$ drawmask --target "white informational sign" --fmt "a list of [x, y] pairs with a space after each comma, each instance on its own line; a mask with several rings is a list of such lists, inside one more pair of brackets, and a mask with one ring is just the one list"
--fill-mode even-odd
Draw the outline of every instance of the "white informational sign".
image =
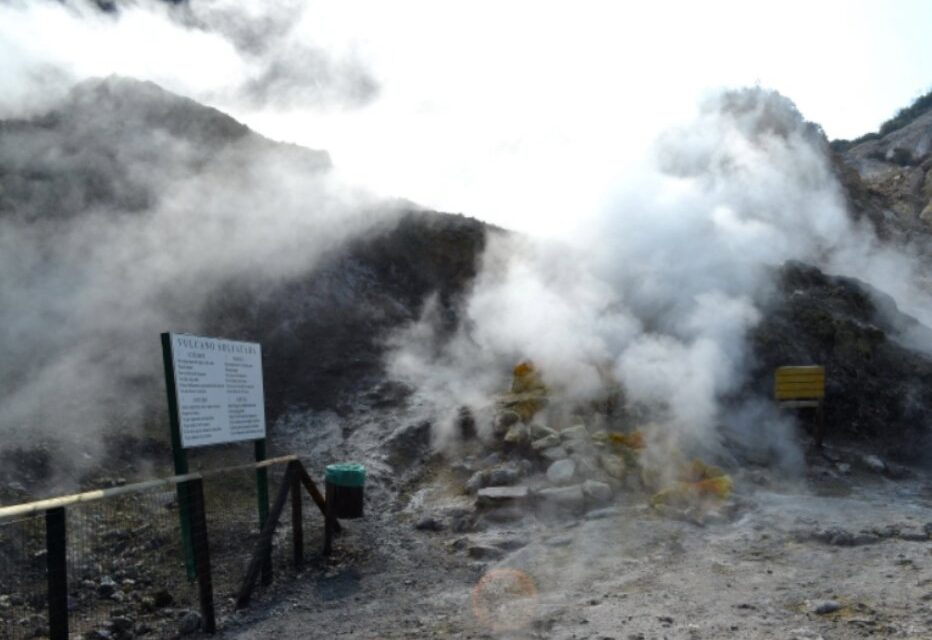
[[187, 448], [232, 442], [265, 438], [266, 432], [262, 371], [261, 346], [257, 344], [171, 333], [171, 344], [182, 447]]

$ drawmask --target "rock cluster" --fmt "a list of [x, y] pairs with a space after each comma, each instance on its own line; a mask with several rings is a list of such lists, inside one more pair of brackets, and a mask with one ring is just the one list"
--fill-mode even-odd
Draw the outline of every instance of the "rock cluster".
[[687, 464], [671, 459], [666, 462], [674, 471], [661, 472], [656, 469], [646, 469], [641, 457], [647, 445], [645, 436], [639, 430], [625, 433], [605, 430], [597, 419], [586, 419], [580, 414], [562, 425], [546, 423], [544, 408], [550, 403], [549, 392], [532, 362], [522, 362], [515, 369], [511, 389], [498, 400], [498, 410], [492, 419], [491, 441], [486, 441], [481, 452], [455, 462], [452, 467], [462, 481], [464, 493], [474, 496], [480, 519], [504, 521], [519, 518], [528, 513], [546, 516], [574, 516], [607, 506], [622, 493], [640, 500], [646, 498], [645, 490], [658, 491], [649, 502], [658, 511], [680, 510], [695, 507], [711, 498], [717, 502], [731, 494], [731, 479], [719, 469], [697, 461]]
[[620, 455], [611, 449], [606, 431], [592, 432], [581, 422], [558, 431], [535, 421], [527, 423], [510, 415], [512, 409], [507, 409], [495, 419], [497, 425], [508, 424], [507, 429], [500, 429], [499, 451], [471, 465], [467, 462], [461, 467], [474, 469], [464, 484], [465, 492], [476, 495], [476, 505], [483, 508], [502, 507], [518, 503], [540, 509], [562, 512], [577, 512], [607, 504], [622, 486], [633, 467]]

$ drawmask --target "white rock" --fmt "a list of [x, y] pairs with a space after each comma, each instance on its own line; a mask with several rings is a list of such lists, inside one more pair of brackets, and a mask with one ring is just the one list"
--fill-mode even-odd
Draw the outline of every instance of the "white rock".
[[536, 451], [540, 451], [560, 445], [560, 437], [555, 433], [533, 441], [531, 445], [532, 449]]
[[549, 481], [558, 485], [563, 485], [571, 483], [575, 475], [576, 469], [576, 463], [570, 459], [556, 460], [548, 467], [546, 475]]
[[557, 446], [541, 451], [540, 454], [544, 459], [552, 461], [562, 460], [568, 458], [568, 452], [561, 446]]
[[527, 443], [529, 438], [528, 430], [527, 426], [521, 423], [518, 423], [511, 426], [505, 436], [504, 441], [511, 444], [518, 444], [518, 445]]
[[606, 483], [590, 480], [588, 480], [583, 483], [582, 487], [585, 494], [589, 499], [596, 503], [603, 504], [609, 502], [612, 497], [612, 488]]
[[541, 490], [538, 495], [545, 503], [550, 504], [564, 508], [577, 509], [581, 509], [585, 501], [585, 496], [581, 485], [574, 485], [563, 487], [554, 487]]
[[530, 492], [526, 486], [508, 486], [506, 487], [489, 487], [478, 490], [476, 504], [479, 506], [496, 506], [526, 500]]
[[862, 460], [869, 469], [877, 473], [883, 473], [886, 469], [886, 464], [877, 456], [872, 454], [863, 456]]
[[599, 457], [599, 461], [602, 467], [606, 472], [610, 476], [617, 479], [624, 479], [626, 472], [626, 465], [623, 458], [614, 454], [605, 453]]
[[551, 436], [558, 435], [555, 430], [534, 421], [529, 428], [530, 436], [532, 440], [537, 440]]
[[578, 424], [563, 430], [559, 433], [564, 441], [577, 440], [587, 440], [591, 439], [588, 431], [584, 424]]
[[594, 457], [577, 453], [573, 453], [570, 457], [576, 464], [576, 475], [583, 479], [603, 479], [604, 475]]

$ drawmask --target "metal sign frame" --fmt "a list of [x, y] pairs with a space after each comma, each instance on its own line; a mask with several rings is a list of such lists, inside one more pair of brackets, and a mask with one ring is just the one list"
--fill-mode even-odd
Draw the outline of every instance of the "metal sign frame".
[[[168, 405], [174, 468], [175, 475], [183, 475], [189, 472], [186, 449], [183, 444], [177, 382], [172, 346], [172, 335], [183, 335], [164, 331], [161, 335], [161, 341]], [[193, 580], [197, 575], [192, 534], [192, 526], [186, 510], [182, 509], [179, 512], [182, 543], [188, 577]], [[257, 505], [260, 531], [265, 527], [269, 513], [268, 474], [266, 466], [256, 467]], [[254, 455], [256, 463], [267, 459], [266, 437], [254, 439]], [[190, 499], [186, 483], [177, 485], [179, 504], [187, 504]], [[269, 557], [263, 565], [263, 583], [271, 582], [271, 563]], [[264, 394], [262, 400], [263, 424], [264, 428]], [[262, 373], [260, 369], [259, 376], [261, 381]]]

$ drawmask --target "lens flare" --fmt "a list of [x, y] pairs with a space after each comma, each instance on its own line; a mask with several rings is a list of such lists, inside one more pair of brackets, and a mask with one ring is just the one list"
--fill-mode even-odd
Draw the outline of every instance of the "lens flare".
[[474, 614], [481, 623], [495, 631], [511, 631], [526, 627], [534, 617], [538, 603], [538, 592], [533, 579], [522, 571], [508, 568], [492, 569], [480, 579], [472, 593], [472, 605]]

